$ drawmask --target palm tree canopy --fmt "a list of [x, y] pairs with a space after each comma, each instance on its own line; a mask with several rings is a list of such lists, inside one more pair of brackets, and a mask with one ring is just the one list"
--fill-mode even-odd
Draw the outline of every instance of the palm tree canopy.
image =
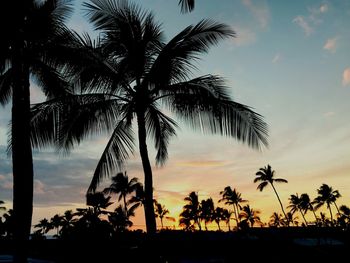
[[297, 193], [296, 195], [292, 194], [289, 199], [290, 205], [286, 206], [292, 210], [289, 211], [293, 214], [298, 211], [302, 211], [301, 208], [301, 200]]
[[64, 24], [72, 12], [72, 0], [48, 0], [44, 1], [34, 0], [32, 1], [26, 1], [26, 5], [17, 1], [3, 1], [0, 13], [0, 29], [1, 35], [6, 36], [2, 38], [0, 45], [0, 104], [4, 105], [8, 103], [13, 93], [12, 89], [15, 78], [13, 64], [13, 58], [19, 55], [16, 47], [25, 43], [21, 59], [29, 68], [29, 72], [31, 75], [31, 81], [36, 82], [46, 95], [50, 98], [64, 94], [69, 86], [56, 67], [60, 64], [55, 63], [55, 58], [58, 58], [60, 53], [59, 46], [65, 42], [64, 36], [68, 30]]
[[224, 188], [224, 191], [221, 191], [220, 194], [223, 197], [218, 201], [220, 202], [225, 201], [225, 204], [230, 205], [236, 204], [239, 208], [240, 207], [240, 203], [248, 202], [241, 197], [241, 193], [238, 192], [234, 187], [233, 191], [232, 188], [229, 186], [228, 186]]
[[332, 190], [334, 189], [326, 184], [322, 184], [320, 188], [318, 189], [317, 190], [318, 195], [315, 199], [314, 201], [315, 205], [315, 209], [317, 209], [326, 204], [329, 206], [331, 203], [335, 203], [337, 199], [341, 197], [341, 196], [338, 190]]
[[284, 179], [280, 178], [274, 178], [275, 172], [271, 167], [272, 166], [268, 165], [264, 167], [259, 169], [259, 170], [256, 174], [256, 178], [254, 179], [254, 183], [261, 182], [258, 186], [257, 189], [261, 191], [263, 191], [263, 190], [269, 183], [272, 184], [275, 182], [280, 183], [288, 183], [288, 181]]
[[[194, 129], [207, 133], [219, 134], [237, 139], [257, 149], [267, 145], [267, 126], [261, 116], [248, 107], [233, 101], [229, 95], [230, 91], [220, 76], [206, 75], [191, 79], [196, 61], [201, 53], [206, 53], [211, 46], [215, 45], [222, 39], [235, 36], [235, 32], [226, 25], [209, 20], [203, 20], [195, 25], [188, 26], [168, 42], [164, 42], [164, 34], [159, 23], [155, 23], [153, 13], [143, 12], [138, 6], [124, 1], [107, 1], [93, 0], [85, 5], [88, 16], [96, 29], [101, 30], [101, 38], [94, 42], [88, 36], [82, 37], [72, 34], [71, 39], [77, 44], [71, 45], [64, 56], [73, 63], [66, 69], [72, 79], [79, 87], [79, 92], [36, 106], [33, 111], [34, 144], [38, 146], [54, 141], [62, 148], [69, 149], [87, 136], [107, 131], [111, 136], [97, 166], [89, 190], [94, 191], [102, 178], [115, 170], [120, 169], [134, 148], [134, 135], [132, 127], [133, 120], [138, 116], [144, 116], [147, 134], [153, 141], [157, 151], [156, 164], [163, 165], [168, 156], [169, 139], [175, 135], [176, 121], [163, 113], [162, 109], [167, 109], [182, 121], [188, 124]], [[74, 54], [81, 54], [81, 57], [74, 60]]]
[[116, 176], [112, 177], [112, 183], [109, 187], [105, 188], [103, 192], [107, 194], [119, 194], [119, 202], [122, 198], [122, 197], [127, 195], [135, 191], [136, 191], [137, 185], [141, 183], [139, 183], [137, 178], [135, 177], [129, 180], [129, 178], [126, 172], [124, 174], [119, 172]]

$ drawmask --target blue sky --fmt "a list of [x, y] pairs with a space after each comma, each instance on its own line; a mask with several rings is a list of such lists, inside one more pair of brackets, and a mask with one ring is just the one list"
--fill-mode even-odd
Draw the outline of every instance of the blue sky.
[[[339, 190], [342, 196], [338, 203], [350, 205], [350, 124], [348, 115], [350, 110], [350, 1], [342, 0], [325, 1], [311, 0], [300, 1], [228, 0], [197, 0], [195, 11], [189, 14], [181, 14], [176, 0], [133, 1], [155, 13], [156, 19], [162, 23], [168, 39], [188, 25], [196, 23], [205, 17], [230, 25], [237, 33], [237, 38], [224, 41], [208, 52], [198, 64], [199, 71], [195, 75], [211, 73], [225, 77], [231, 89], [234, 100], [248, 105], [264, 116], [270, 128], [269, 147], [261, 152], [257, 152], [237, 142], [217, 136], [211, 137], [195, 133], [182, 124], [177, 137], [172, 140], [169, 150], [169, 160], [164, 167], [154, 169], [154, 185], [156, 197], [169, 208], [175, 218], [183, 205], [183, 198], [191, 191], [198, 191], [200, 198], [212, 197], [216, 202], [219, 192], [226, 186], [236, 187], [250, 203], [251, 207], [261, 209], [264, 220], [280, 208], [271, 189], [267, 188], [263, 193], [258, 192], [253, 182], [255, 171], [269, 163], [280, 177], [287, 179], [290, 183], [276, 186], [285, 206], [291, 194], [307, 192], [313, 199], [316, 195], [316, 189], [324, 182]], [[35, 198], [34, 223], [39, 218], [52, 216], [57, 212], [62, 213], [65, 209], [83, 206], [85, 193], [97, 161], [106, 142], [106, 138], [100, 137], [83, 142], [68, 156], [59, 156], [51, 149], [35, 153]], [[11, 161], [6, 156], [6, 134], [10, 113], [9, 106], [1, 110], [0, 121], [0, 199], [11, 203]], [[81, 1], [76, 1], [76, 11], [68, 26], [80, 32], [87, 31], [91, 34], [96, 35], [81, 14]], [[128, 163], [128, 173], [130, 177], [138, 177], [143, 181], [141, 164], [137, 151]], [[41, 101], [43, 97], [34, 87], [32, 94], [33, 102]], [[135, 224], [143, 225], [143, 217], [139, 215]], [[149, 154], [154, 158], [154, 151]]]

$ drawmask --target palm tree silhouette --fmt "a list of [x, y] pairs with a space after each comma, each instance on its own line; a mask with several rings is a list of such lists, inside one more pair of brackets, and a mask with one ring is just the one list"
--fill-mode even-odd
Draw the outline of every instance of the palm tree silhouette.
[[336, 200], [341, 197], [341, 196], [338, 190], [332, 190], [334, 189], [326, 184], [322, 184], [320, 188], [318, 189], [317, 190], [318, 195], [315, 199], [314, 201], [315, 205], [315, 209], [317, 209], [326, 204], [328, 209], [330, 213], [332, 225], [333, 223], [333, 216], [331, 206], [331, 204], [334, 204], [339, 214], [339, 210], [338, 207], [336, 203]]
[[205, 226], [205, 230], [208, 231], [207, 224], [213, 221], [214, 211], [215, 213], [214, 204], [212, 198], [208, 198], [207, 200], [202, 200], [200, 206], [200, 217], [204, 222]]
[[[30, 137], [30, 81], [35, 81], [49, 98], [64, 93], [64, 89], [67, 85], [53, 62], [60, 54], [58, 47], [62, 42], [62, 33], [66, 30], [64, 22], [72, 11], [71, 1], [54, 0], [44, 1], [28, 0], [20, 3], [16, 1], [2, 1], [0, 13], [0, 30], [2, 37], [0, 47], [0, 105], [8, 104], [12, 96], [12, 119], [9, 148], [12, 154], [13, 172], [13, 207], [15, 230], [15, 239], [22, 241], [29, 239], [31, 225], [33, 205], [33, 161]], [[17, 254], [18, 257], [26, 255]]]
[[269, 183], [272, 187], [280, 204], [283, 213], [286, 219], [287, 219], [287, 217], [283, 207], [282, 203], [278, 194], [275, 188], [274, 183], [288, 183], [288, 181], [284, 179], [280, 178], [274, 178], [275, 172], [276, 171], [272, 170], [270, 165], [268, 164], [266, 167], [260, 168], [258, 172], [256, 174], [256, 178], [254, 179], [254, 183], [261, 182], [258, 186], [257, 189], [261, 191], [263, 191]]
[[134, 209], [131, 209], [127, 210], [123, 207], [120, 204], [108, 217], [109, 221], [112, 225], [115, 231], [118, 232], [123, 232], [127, 230], [128, 228], [132, 227], [133, 223], [130, 219], [130, 217], [135, 216], [134, 211]]
[[274, 212], [270, 218], [269, 224], [270, 226], [277, 227], [284, 226], [283, 216], [282, 215], [277, 213], [278, 212]]
[[239, 216], [242, 220], [243, 218], [242, 222], [243, 224], [247, 224], [253, 227], [255, 223], [261, 224], [261, 220], [259, 216], [260, 212], [259, 210], [255, 210], [251, 208], [250, 207], [249, 205], [245, 205], [242, 209]]
[[300, 206], [306, 215], [307, 211], [312, 211], [313, 214], [315, 218], [315, 220], [316, 224], [318, 221], [318, 219], [316, 215], [315, 210], [311, 202], [309, 195], [306, 193], [304, 193], [300, 195]]
[[181, 215], [185, 218], [190, 218], [191, 221], [192, 219], [197, 226], [198, 226], [199, 230], [201, 230], [200, 217], [200, 213], [201, 209], [200, 204], [198, 198], [198, 196], [196, 192], [191, 192], [188, 196], [183, 199], [189, 203], [185, 205], [183, 211], [180, 215], [181, 217]]
[[88, 193], [86, 196], [86, 203], [87, 205], [92, 207], [93, 209], [93, 213], [98, 216], [99, 215], [102, 213], [103, 213], [103, 209], [105, 209], [109, 207], [114, 202], [110, 202], [111, 197], [109, 196], [106, 197], [104, 193], [102, 192], [97, 192], [93, 193]]
[[223, 192], [222, 190], [219, 194], [223, 196], [222, 197], [218, 202], [225, 201], [226, 206], [227, 205], [232, 205], [234, 209], [235, 216], [237, 227], [240, 219], [239, 218], [240, 209], [241, 209], [240, 203], [244, 203], [248, 201], [243, 199], [241, 196], [241, 192], [240, 194], [234, 187], [233, 191], [230, 186], [226, 186]]
[[[261, 116], [246, 106], [235, 102], [229, 97], [229, 89], [225, 86], [222, 78], [212, 75], [206, 75], [190, 79], [195, 67], [194, 63], [199, 56], [221, 40], [234, 36], [235, 32], [226, 25], [207, 20], [203, 20], [195, 25], [188, 26], [167, 43], [163, 41], [164, 33], [155, 21], [152, 13], [144, 12], [136, 5], [123, 1], [104, 1], [94, 0], [85, 5], [90, 20], [96, 28], [102, 31], [102, 40], [94, 42], [89, 37], [81, 38], [76, 37], [76, 52], [83, 55], [68, 71], [80, 85], [78, 93], [39, 105], [34, 110], [34, 119], [40, 119], [43, 123], [34, 122], [37, 126], [57, 127], [48, 137], [52, 140], [59, 138], [59, 145], [68, 149], [92, 133], [99, 133], [106, 130], [112, 133], [111, 137], [104, 150], [95, 171], [89, 190], [94, 191], [102, 178], [117, 169], [121, 170], [134, 146], [134, 140], [132, 124], [136, 123], [140, 156], [143, 164], [145, 200], [144, 204], [147, 232], [153, 233], [157, 230], [153, 205], [153, 175], [147, 147], [147, 136], [154, 140], [156, 151], [156, 165], [163, 165], [168, 157], [168, 144], [175, 131], [177, 124], [172, 118], [166, 115], [169, 111], [196, 130], [223, 135], [237, 139], [256, 149], [267, 144], [267, 126]], [[51, 118], [46, 116], [59, 116], [60, 123], [55, 122], [56, 118]]]
[[223, 215], [222, 213], [223, 219], [225, 222], [228, 228], [228, 231], [231, 231], [231, 228], [230, 223], [231, 217], [233, 213], [233, 211], [231, 210], [225, 209], [224, 207], [223, 211]]
[[56, 237], [59, 237], [59, 231], [62, 224], [61, 225], [62, 219], [62, 217], [58, 214], [54, 215], [50, 220], [50, 223], [51, 229], [56, 229]]
[[44, 218], [43, 219], [39, 221], [40, 222], [33, 227], [35, 228], [39, 228], [39, 232], [43, 234], [44, 234], [48, 233], [51, 229], [51, 225], [48, 219]]
[[123, 198], [124, 208], [127, 213], [127, 203], [126, 198], [127, 196], [135, 191], [139, 184], [138, 180], [136, 177], [132, 178], [129, 182], [129, 179], [127, 174], [126, 171], [123, 175], [123, 173], [118, 173], [116, 176], [112, 177], [112, 184], [108, 187], [103, 190], [104, 193], [109, 194], [114, 194], [119, 195], [118, 201], [122, 200]]
[[181, 12], [185, 13], [190, 12], [194, 9], [195, 5], [195, 0], [179, 0], [179, 4], [181, 7]]
[[297, 226], [299, 225], [298, 217], [296, 216], [294, 216], [294, 214], [290, 212], [287, 212], [286, 216], [288, 216], [285, 219], [285, 225], [288, 226], [291, 224]]
[[218, 230], [221, 231], [220, 222], [221, 221], [225, 219], [224, 213], [224, 209], [220, 207], [216, 207], [214, 211], [213, 212], [213, 216], [212, 214], [213, 221], [215, 221], [218, 227]]
[[154, 202], [155, 210], [155, 214], [158, 219], [158, 216], [161, 222], [161, 226], [162, 230], [164, 227], [163, 223], [163, 219], [165, 218], [172, 221], [175, 221], [175, 218], [167, 216], [166, 215], [170, 213], [168, 209], [165, 208], [165, 206], [159, 203], [155, 200]]
[[306, 226], [309, 224], [307, 222], [305, 216], [303, 212], [304, 210], [302, 205], [302, 201], [298, 195], [299, 194], [293, 195], [295, 194], [292, 194], [289, 199], [289, 201], [290, 205], [286, 207], [290, 208], [290, 213], [293, 214], [297, 211], [301, 212], [299, 213], [301, 214]]

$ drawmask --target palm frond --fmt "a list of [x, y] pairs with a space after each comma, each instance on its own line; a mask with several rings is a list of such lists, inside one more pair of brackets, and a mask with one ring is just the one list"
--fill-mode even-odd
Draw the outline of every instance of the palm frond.
[[0, 75], [0, 104], [4, 106], [5, 105], [8, 103], [12, 95], [12, 87], [13, 75], [13, 71], [11, 68], [7, 70], [7, 71]]
[[194, 9], [195, 5], [195, 0], [179, 0], [178, 6], [179, 4], [181, 7], [181, 12], [184, 13], [190, 12]]
[[168, 157], [168, 153], [167, 148], [171, 137], [177, 134], [175, 130], [177, 123], [154, 107], [149, 107], [145, 117], [146, 117], [147, 131], [151, 135], [155, 142], [155, 147], [157, 151], [156, 160], [157, 165], [163, 165]]
[[262, 116], [256, 113], [246, 106], [235, 102], [228, 98], [227, 89], [222, 84], [223, 82], [221, 78], [209, 75], [194, 79], [190, 81], [172, 85], [167, 89], [162, 90], [165, 94], [161, 98], [179, 118], [190, 124], [191, 128], [207, 133], [218, 134], [229, 137], [232, 137], [254, 148], [260, 149], [262, 145], [267, 146], [267, 140], [268, 132], [267, 125], [263, 120]]
[[182, 31], [171, 40], [163, 47], [155, 61], [149, 73], [148, 81], [157, 85], [158, 86], [162, 86], [187, 80], [193, 69], [195, 69], [193, 62], [198, 59], [198, 55], [207, 52], [210, 47], [217, 44], [219, 40], [234, 36], [235, 32], [226, 25], [209, 20], [201, 20], [198, 24], [189, 26]]
[[124, 120], [118, 122], [108, 143], [104, 150], [96, 168], [91, 182], [87, 192], [94, 192], [102, 179], [103, 178], [110, 175], [116, 170], [122, 170], [124, 164], [129, 155], [129, 152], [132, 152], [134, 148], [133, 138], [133, 134], [130, 125], [127, 125]]
[[257, 188], [258, 190], [263, 191], [263, 190], [268, 184], [268, 182], [264, 181], [265, 182], [260, 183]]
[[274, 182], [281, 183], [287, 183], [289, 182], [285, 179], [279, 178], [277, 178], [273, 180]]

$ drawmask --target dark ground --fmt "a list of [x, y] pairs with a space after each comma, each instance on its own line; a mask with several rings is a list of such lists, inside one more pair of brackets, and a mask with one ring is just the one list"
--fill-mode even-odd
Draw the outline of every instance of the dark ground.
[[[350, 232], [328, 228], [280, 228], [276, 229], [266, 228], [258, 228], [243, 232], [203, 232], [164, 231], [151, 237], [139, 232], [133, 232], [122, 234], [115, 240], [104, 241], [91, 239], [79, 240], [31, 240], [28, 246], [30, 256], [34, 258], [47, 259], [55, 263], [86, 262], [106, 263], [111, 262], [121, 262], [132, 263], [136, 262], [199, 263], [255, 262], [304, 262], [309, 260], [316, 262], [349, 262], [350, 252]], [[12, 254], [13, 244], [9, 241], [0, 240], [0, 254]]]

